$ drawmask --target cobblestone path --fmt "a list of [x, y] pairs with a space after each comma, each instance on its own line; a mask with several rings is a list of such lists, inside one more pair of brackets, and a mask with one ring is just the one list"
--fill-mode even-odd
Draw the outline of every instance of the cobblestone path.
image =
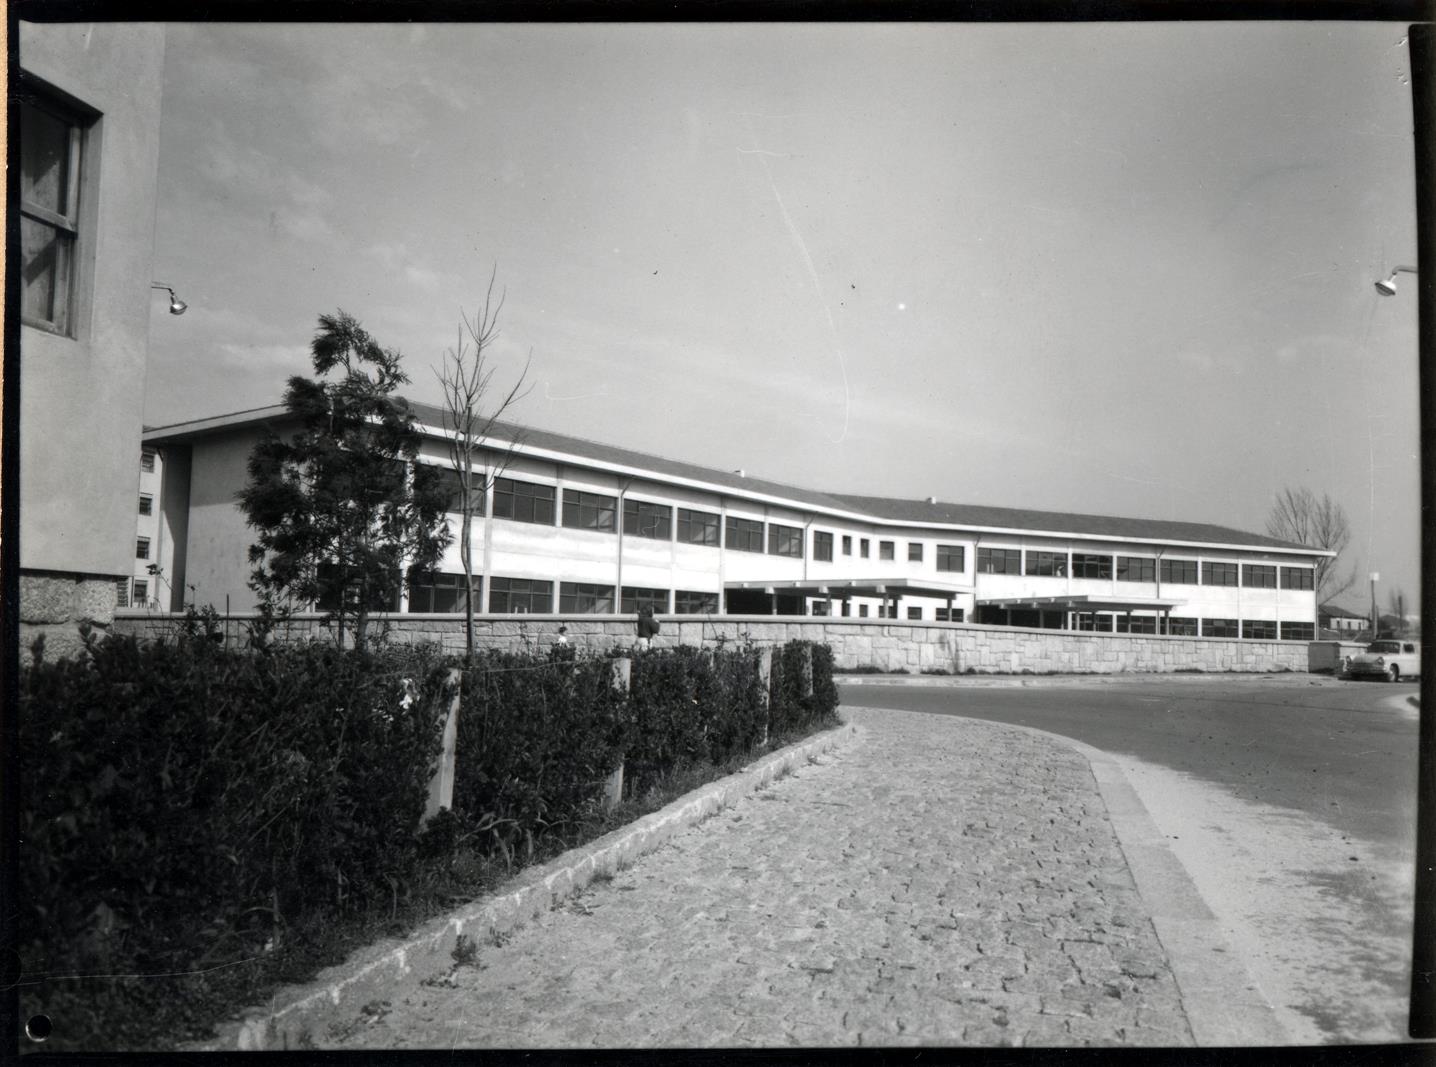
[[496, 944], [477, 944], [475, 958], [443, 975], [420, 976], [318, 1041], [332, 1048], [977, 1045], [1190, 1045], [1193, 1041], [1166, 958], [1132, 880], [1085, 757], [1056, 741], [1001, 725], [893, 711], [844, 709], [862, 728], [856, 740], [725, 810]]

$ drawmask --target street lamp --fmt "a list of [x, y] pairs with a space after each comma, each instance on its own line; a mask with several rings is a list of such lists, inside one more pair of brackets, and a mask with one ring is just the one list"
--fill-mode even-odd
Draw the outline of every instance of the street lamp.
[[1386, 296], [1394, 296], [1397, 290], [1395, 278], [1398, 273], [1405, 272], [1416, 274], [1418, 270], [1413, 266], [1400, 265], [1394, 268], [1390, 274], [1385, 278], [1375, 282], [1375, 287], [1379, 294]]
[[152, 283], [150, 288], [164, 290], [168, 292], [170, 296], [170, 301], [169, 312], [173, 315], [182, 315], [187, 309], [187, 304], [176, 297], [173, 287], [160, 283]]
[[1372, 625], [1371, 636], [1374, 641], [1378, 635], [1378, 621], [1376, 591], [1376, 584], [1379, 578], [1379, 572], [1370, 572], [1371, 598], [1371, 613]]

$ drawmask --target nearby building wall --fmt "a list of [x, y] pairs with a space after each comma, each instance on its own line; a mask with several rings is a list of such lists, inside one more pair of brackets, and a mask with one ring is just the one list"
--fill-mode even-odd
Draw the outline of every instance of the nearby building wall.
[[[1308, 643], [1069, 632], [942, 623], [926, 624], [876, 620], [803, 618], [663, 616], [658, 645], [710, 646], [720, 640], [770, 644], [803, 639], [830, 645], [839, 670], [872, 668], [913, 673], [1139, 673], [1308, 671]], [[549, 649], [555, 642], [559, 625], [567, 626], [567, 638], [576, 647], [599, 651], [634, 643], [636, 617], [532, 615], [521, 618], [485, 615], [476, 620], [476, 637], [481, 647], [516, 651]], [[390, 615], [375, 617], [374, 630], [396, 643], [437, 643], [452, 652], [463, 650], [463, 620], [451, 615]], [[159, 637], [174, 630], [176, 616], [122, 611], [115, 624], [118, 632]], [[316, 615], [297, 617], [288, 633], [291, 638], [330, 637]], [[227, 626], [232, 641], [243, 642], [251, 614], [232, 616]]]
[[85, 135], [79, 199], [79, 237], [74, 259], [74, 315], [69, 337], [22, 323], [20, 330], [20, 481], [19, 536], [22, 643], [45, 631], [52, 645], [74, 645], [78, 622], [108, 623], [115, 608], [117, 583], [132, 576], [152, 270], [164, 39], [163, 25], [135, 23], [18, 23], [19, 67], [83, 108], [100, 113]]

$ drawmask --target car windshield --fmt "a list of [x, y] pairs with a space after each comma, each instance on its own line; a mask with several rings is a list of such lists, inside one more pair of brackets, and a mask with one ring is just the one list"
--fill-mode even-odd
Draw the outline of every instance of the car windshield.
[[1379, 641], [1371, 644], [1368, 648], [1368, 652], [1379, 653], [1396, 653], [1400, 652], [1400, 643], [1395, 641]]

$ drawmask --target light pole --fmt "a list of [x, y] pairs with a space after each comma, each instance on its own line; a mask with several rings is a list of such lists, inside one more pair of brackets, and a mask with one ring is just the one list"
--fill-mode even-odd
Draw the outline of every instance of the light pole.
[[1370, 572], [1371, 602], [1371, 634], [1372, 640], [1376, 640], [1378, 633], [1378, 621], [1376, 591], [1376, 584], [1379, 579], [1379, 572]]

